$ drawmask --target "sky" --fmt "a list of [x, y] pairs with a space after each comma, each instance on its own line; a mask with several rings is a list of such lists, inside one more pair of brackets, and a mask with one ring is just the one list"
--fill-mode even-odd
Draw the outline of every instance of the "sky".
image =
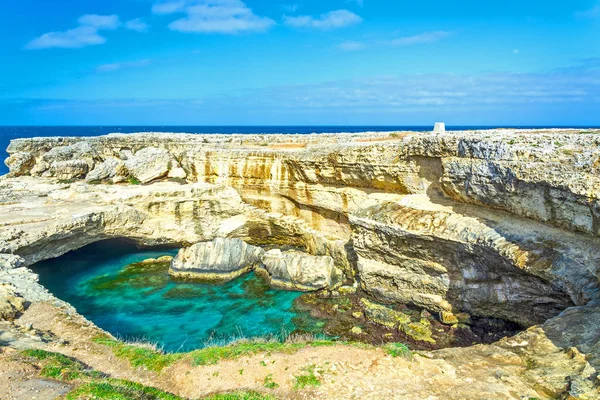
[[428, 125], [440, 120], [452, 125], [600, 125], [600, 0], [543, 1], [539, 0], [412, 0], [85, 0], [1, 0], [0, 41], [0, 125]]

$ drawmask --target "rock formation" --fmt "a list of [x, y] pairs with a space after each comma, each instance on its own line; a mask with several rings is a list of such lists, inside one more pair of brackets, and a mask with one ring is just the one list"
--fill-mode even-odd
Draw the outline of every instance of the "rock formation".
[[272, 285], [277, 287], [298, 290], [316, 290], [326, 288], [332, 288], [341, 282], [341, 271], [335, 267], [333, 258], [326, 256], [312, 256], [302, 252], [294, 251], [281, 252], [278, 248], [267, 252], [263, 255], [261, 259], [264, 270]]
[[258, 247], [252, 246], [239, 239], [229, 239], [217, 238], [210, 242], [198, 243], [188, 248], [180, 250], [177, 256], [173, 259], [169, 272], [172, 276], [199, 280], [225, 282], [238, 277], [254, 269], [259, 263], [264, 250]]
[[[472, 357], [485, 360], [485, 354], [495, 353], [503, 360], [519, 359], [512, 373], [544, 397], [598, 399], [597, 371], [600, 366], [600, 308], [600, 133], [590, 130], [494, 130], [444, 133], [373, 133], [326, 135], [239, 135], [119, 134], [90, 138], [45, 138], [13, 140], [9, 148], [9, 175], [0, 181], [0, 258], [5, 266], [0, 269], [0, 282], [12, 285], [0, 298], [22, 297], [26, 302], [57, 301], [38, 284], [27, 266], [106, 238], [125, 237], [144, 245], [170, 244], [184, 247], [218, 238], [241, 239], [248, 245], [285, 250], [266, 254], [261, 262], [275, 282], [284, 281], [310, 290], [338, 283], [336, 267], [344, 274], [338, 280], [358, 284], [364, 293], [383, 307], [409, 304], [424, 308], [453, 324], [465, 312], [475, 317], [501, 317], [529, 328], [524, 332], [493, 345], [468, 350]], [[465, 354], [460, 349], [447, 349], [431, 355], [448, 361]], [[211, 253], [201, 244], [198, 265], [209, 265]], [[510, 392], [511, 377], [496, 383]], [[18, 310], [20, 306], [10, 299], [3, 309]], [[370, 316], [376, 320], [385, 309]], [[242, 262], [223, 262], [229, 266]]]

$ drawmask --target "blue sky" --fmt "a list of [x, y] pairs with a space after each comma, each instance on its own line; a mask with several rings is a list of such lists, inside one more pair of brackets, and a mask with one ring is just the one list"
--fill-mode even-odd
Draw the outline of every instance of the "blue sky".
[[600, 125], [600, 0], [543, 1], [537, 0], [474, 1], [334, 0], [261, 1], [253, 0], [76, 0], [47, 1], [20, 0], [4, 3], [0, 36], [0, 124], [58, 125], [161, 124], [199, 125], [428, 124], [441, 119], [450, 124], [529, 125]]

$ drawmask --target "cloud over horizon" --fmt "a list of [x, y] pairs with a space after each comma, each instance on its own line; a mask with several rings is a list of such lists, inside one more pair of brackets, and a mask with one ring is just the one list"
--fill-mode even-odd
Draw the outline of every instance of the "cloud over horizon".
[[[77, 49], [89, 46], [98, 45], [106, 43], [107, 39], [99, 33], [105, 31], [115, 30], [122, 26], [120, 19], [117, 15], [109, 15], [87, 14], [80, 17], [77, 21], [79, 25], [78, 27], [64, 31], [58, 31], [46, 33], [30, 41], [25, 47], [26, 50], [35, 50], [53, 48]], [[137, 19], [126, 22], [125, 27], [130, 30], [143, 31], [141, 20]], [[146, 25], [143, 29], [148, 29]]]
[[291, 16], [285, 15], [283, 19], [285, 25], [296, 28], [310, 28], [327, 30], [346, 27], [359, 24], [363, 22], [362, 18], [349, 10], [341, 9], [332, 11], [316, 16], [303, 15], [297, 16]]
[[[212, 124], [234, 123], [239, 124], [263, 124], [269, 121], [285, 121], [289, 124], [300, 123], [309, 115], [313, 124], [368, 123], [376, 117], [378, 123], [399, 124], [414, 124], [436, 119], [456, 120], [463, 117], [462, 123], [481, 124], [497, 124], [504, 120], [506, 124], [554, 124], [561, 120], [563, 124], [589, 124], [595, 119], [593, 111], [600, 107], [600, 72], [597, 59], [585, 60], [569, 69], [535, 73], [492, 73], [475, 75], [461, 74], [407, 74], [395, 76], [371, 77], [306, 84], [243, 89], [191, 99], [146, 99], [54, 100], [32, 99], [22, 107], [35, 107], [29, 112], [43, 115], [57, 108], [74, 119], [84, 110], [97, 110], [91, 114], [106, 119], [113, 115], [126, 115], [125, 108], [140, 110], [140, 116], [151, 118], [153, 123]], [[118, 63], [111, 67], [106, 67], [107, 71], [124, 68], [126, 63]], [[162, 115], [171, 115], [175, 114], [177, 119], [158, 119]], [[81, 121], [93, 124], [103, 121]], [[262, 116], [260, 121], [253, 119], [258, 115]], [[110, 120], [114, 123], [124, 123], [117, 120]], [[568, 114], [572, 120], [564, 119]]]
[[430, 32], [425, 32], [421, 34], [393, 39], [386, 43], [393, 46], [408, 46], [417, 44], [430, 43], [436, 42], [448, 37], [452, 35], [452, 33], [447, 31], [434, 31]]
[[242, 0], [168, 0], [155, 3], [152, 8], [153, 14], [165, 15], [186, 13], [186, 16], [170, 23], [169, 28], [174, 31], [190, 33], [203, 33], [236, 34], [247, 32], [264, 32], [276, 24], [274, 20], [256, 15]]
[[147, 59], [142, 60], [125, 62], [119, 62], [100, 65], [100, 66], [96, 68], [96, 71], [101, 73], [112, 72], [117, 71], [123, 69], [143, 67], [151, 64], [153, 60]]

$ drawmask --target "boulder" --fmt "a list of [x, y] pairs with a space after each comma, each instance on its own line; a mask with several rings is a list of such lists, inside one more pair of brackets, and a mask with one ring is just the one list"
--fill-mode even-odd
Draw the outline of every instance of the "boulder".
[[334, 266], [334, 259], [328, 256], [314, 256], [298, 251], [281, 252], [278, 248], [265, 253], [261, 260], [264, 268], [263, 272], [267, 275], [272, 285], [278, 287], [295, 290], [310, 291], [333, 287], [339, 284], [341, 280], [342, 274], [340, 270]]
[[26, 307], [26, 302], [24, 298], [16, 294], [13, 289], [11, 285], [4, 284], [0, 284], [0, 320], [5, 320], [12, 321], [20, 313], [24, 312]]
[[141, 183], [148, 183], [154, 180], [165, 177], [169, 171], [172, 159], [171, 155], [167, 150], [151, 147], [147, 147], [140, 150], [126, 160], [125, 161], [125, 165], [130, 174]]
[[66, 180], [83, 178], [87, 174], [89, 170], [89, 165], [86, 161], [80, 160], [71, 160], [69, 161], [57, 161], [53, 162], [50, 168], [50, 175], [56, 178]]
[[182, 249], [172, 261], [169, 273], [175, 277], [208, 281], [225, 282], [236, 278], [254, 269], [260, 262], [261, 257], [264, 252], [262, 248], [250, 245], [239, 239], [230, 239], [218, 238], [210, 242], [204, 242], [198, 243], [186, 249]]
[[14, 269], [22, 267], [26, 261], [22, 257], [10, 254], [0, 254], [0, 271]]
[[20, 152], [12, 155], [5, 161], [6, 166], [9, 168], [11, 176], [17, 176], [28, 175], [35, 162], [33, 157], [31, 153], [27, 152]]
[[118, 176], [122, 177], [126, 175], [126, 171], [124, 162], [114, 157], [109, 157], [103, 163], [97, 164], [95, 168], [86, 176], [86, 181], [90, 182], [101, 181], [112, 179]]
[[86, 175], [95, 166], [94, 157], [95, 153], [89, 143], [85, 142], [79, 142], [71, 145], [54, 147], [43, 155], [41, 158], [31, 170], [31, 175], [40, 176], [55, 177], [59, 179], [68, 179], [79, 178]]

